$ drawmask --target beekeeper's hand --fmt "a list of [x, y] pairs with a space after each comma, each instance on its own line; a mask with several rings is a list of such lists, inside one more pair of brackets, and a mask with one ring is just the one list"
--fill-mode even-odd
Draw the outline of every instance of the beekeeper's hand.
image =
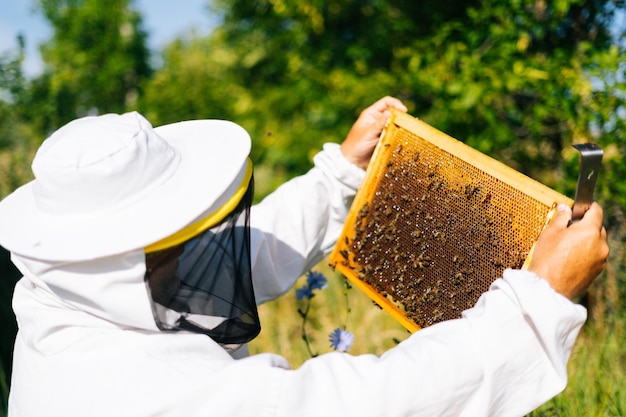
[[606, 266], [609, 250], [606, 230], [603, 226], [603, 210], [597, 203], [593, 203], [580, 221], [571, 224], [572, 212], [568, 206], [563, 204], [559, 206], [555, 217], [550, 224], [541, 234], [537, 240], [529, 270], [548, 281], [555, 290], [570, 299], [582, 294]]
[[389, 116], [388, 109], [393, 108], [406, 112], [408, 110], [401, 101], [393, 97], [386, 96], [365, 109], [360, 114], [341, 146], [341, 150], [344, 156], [352, 163], [366, 170], [375, 147], [378, 142], [386, 121]]

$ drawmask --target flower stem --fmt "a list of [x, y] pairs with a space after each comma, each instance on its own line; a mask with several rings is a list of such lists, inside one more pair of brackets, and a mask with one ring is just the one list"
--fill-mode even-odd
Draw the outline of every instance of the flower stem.
[[345, 285], [343, 293], [346, 305], [346, 316], [344, 326], [344, 330], [348, 329], [347, 328], [348, 321], [351, 310], [349, 302], [349, 296], [348, 292], [352, 287], [350, 283], [349, 283], [347, 279], [344, 280]]
[[318, 355], [312, 351], [309, 338], [306, 329], [308, 315], [311, 305], [310, 299], [307, 299], [306, 307], [304, 310], [298, 309], [299, 314], [302, 318], [301, 329], [302, 339], [304, 342], [308, 353], [311, 358], [318, 356]]

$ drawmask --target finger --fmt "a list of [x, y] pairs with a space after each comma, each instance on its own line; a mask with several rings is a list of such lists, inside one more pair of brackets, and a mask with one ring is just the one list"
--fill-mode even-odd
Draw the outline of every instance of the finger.
[[571, 222], [572, 216], [572, 210], [567, 204], [563, 203], [559, 203], [557, 206], [557, 212], [550, 224], [549, 227], [557, 227], [563, 229], [567, 228]]
[[395, 108], [402, 111], [408, 111], [407, 107], [398, 99], [394, 97], [389, 96], [385, 96], [373, 104], [370, 108], [371, 108], [381, 113], [390, 108]]
[[371, 107], [362, 112], [362, 113], [357, 121], [358, 126], [368, 127], [372, 125], [382, 128], [386, 122], [386, 118], [384, 113], [377, 111]]
[[590, 227], [594, 227], [598, 230], [601, 230], [603, 227], [603, 211], [600, 205], [595, 202], [593, 202], [585, 213], [580, 221], [581, 223], [586, 224]]

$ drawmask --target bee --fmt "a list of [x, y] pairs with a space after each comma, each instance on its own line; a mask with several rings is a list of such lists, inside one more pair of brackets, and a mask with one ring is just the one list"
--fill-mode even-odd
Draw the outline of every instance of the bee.
[[437, 239], [438, 238], [444, 241], [445, 241], [445, 237], [446, 237], [445, 233], [438, 230], [433, 230], [432, 235], [433, 233], [433, 237]]
[[480, 191], [482, 190], [480, 186], [478, 186], [474, 187], [469, 184], [468, 183], [465, 187], [465, 196], [466, 194], [468, 200], [475, 196], [479, 195]]
[[440, 181], [435, 180], [430, 182], [427, 188], [430, 190], [434, 190], [435, 191], [439, 189], [439, 188], [443, 188], [443, 183]]
[[458, 272], [454, 275], [453, 280], [454, 284], [457, 285], [461, 285], [465, 280], [465, 276], [460, 272]]
[[432, 320], [435, 322], [441, 321], [443, 317], [443, 312], [437, 309], [434, 309], [433, 312]]
[[358, 216], [360, 219], [366, 217], [369, 213], [369, 204], [366, 202], [361, 208], [358, 213]]
[[414, 268], [419, 269], [423, 269], [429, 266], [430, 264], [430, 259], [426, 257], [426, 259], [420, 257], [416, 260], [413, 263]]

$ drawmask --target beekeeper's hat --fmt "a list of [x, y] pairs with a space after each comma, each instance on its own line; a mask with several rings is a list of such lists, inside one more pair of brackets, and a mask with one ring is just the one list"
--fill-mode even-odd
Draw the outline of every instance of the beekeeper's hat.
[[19, 188], [0, 202], [0, 244], [10, 251], [31, 258], [50, 261], [78, 261], [105, 257], [153, 245], [201, 220], [205, 221], [238, 204], [232, 199], [248, 186], [252, 168], [249, 160], [250, 138], [244, 129], [234, 123], [220, 120], [200, 120], [186, 121], [153, 128], [137, 111], [121, 115], [111, 114], [81, 118], [66, 125], [50, 136], [39, 149], [32, 164], [35, 179]]

